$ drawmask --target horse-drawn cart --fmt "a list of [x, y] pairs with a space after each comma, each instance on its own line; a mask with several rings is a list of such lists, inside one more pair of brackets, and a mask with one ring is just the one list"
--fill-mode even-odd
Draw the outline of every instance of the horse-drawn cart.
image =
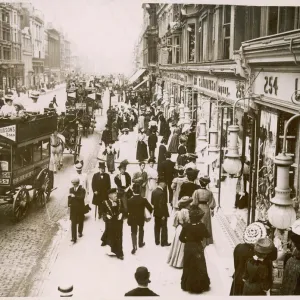
[[57, 124], [57, 116], [39, 115], [26, 120], [22, 119], [1, 119], [0, 126], [0, 205], [13, 204], [13, 216], [17, 222], [25, 217], [31, 201], [35, 202], [39, 206], [44, 206], [52, 191], [54, 182], [53, 172], [49, 170], [50, 154], [50, 136], [56, 128]]

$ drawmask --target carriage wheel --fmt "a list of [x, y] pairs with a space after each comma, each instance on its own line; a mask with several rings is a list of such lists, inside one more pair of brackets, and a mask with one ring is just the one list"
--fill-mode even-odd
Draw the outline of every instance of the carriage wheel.
[[45, 194], [42, 188], [39, 188], [34, 190], [34, 194], [33, 198], [36, 203], [38, 206], [39, 207], [44, 207], [46, 202], [45, 195]]
[[16, 193], [13, 204], [13, 212], [15, 221], [19, 221], [23, 219], [26, 215], [29, 207], [29, 194], [27, 190], [23, 187], [21, 187], [19, 191]]

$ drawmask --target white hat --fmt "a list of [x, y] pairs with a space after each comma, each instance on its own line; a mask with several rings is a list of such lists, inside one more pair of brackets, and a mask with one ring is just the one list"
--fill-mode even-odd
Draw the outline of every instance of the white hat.
[[74, 183], [79, 183], [80, 181], [81, 180], [77, 177], [73, 177], [71, 180], [72, 185]]
[[73, 285], [60, 285], [59, 287], [58, 285], [58, 290], [60, 293], [60, 297], [72, 297], [73, 295]]
[[245, 230], [243, 237], [245, 243], [250, 244], [255, 244], [259, 239], [264, 238], [267, 236], [267, 232], [266, 228], [262, 223], [258, 222], [253, 222], [255, 223], [250, 224]]
[[81, 161], [76, 161], [75, 165], [75, 169], [78, 170], [82, 170], [83, 166], [83, 162]]
[[38, 99], [39, 95], [40, 95], [39, 92], [35, 91], [32, 92], [30, 97], [36, 99]]

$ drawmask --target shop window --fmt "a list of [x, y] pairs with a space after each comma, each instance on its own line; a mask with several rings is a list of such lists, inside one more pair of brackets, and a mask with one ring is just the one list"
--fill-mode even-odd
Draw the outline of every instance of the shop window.
[[188, 24], [188, 29], [187, 27], [188, 35], [188, 61], [190, 62], [194, 62], [195, 60], [195, 24]]
[[231, 20], [231, 6], [229, 5], [225, 5], [223, 11], [223, 59], [229, 59], [230, 57], [230, 36], [231, 30], [230, 32]]
[[269, 7], [268, 10], [268, 22], [267, 26], [268, 30], [268, 35], [271, 35], [295, 29], [296, 26], [297, 28], [297, 24], [295, 24], [296, 16], [296, 10], [298, 10], [294, 7]]
[[46, 158], [50, 156], [50, 144], [49, 140], [43, 140], [42, 143], [42, 159]]
[[42, 142], [37, 142], [39, 143], [33, 144], [33, 162], [37, 162], [41, 160], [42, 158]]

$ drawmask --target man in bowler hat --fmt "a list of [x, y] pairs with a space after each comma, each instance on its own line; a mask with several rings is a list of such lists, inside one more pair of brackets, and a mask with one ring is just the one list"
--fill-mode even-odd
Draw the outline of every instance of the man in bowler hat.
[[73, 187], [71, 187], [69, 191], [68, 202], [68, 207], [70, 207], [70, 218], [71, 222], [72, 242], [76, 244], [77, 238], [77, 226], [78, 224], [78, 229], [79, 237], [82, 237], [84, 219], [84, 215], [85, 201], [84, 203], [85, 195], [85, 190], [80, 184], [80, 180], [78, 177], [74, 177], [71, 181]]
[[137, 268], [135, 274], [135, 278], [138, 284], [138, 287], [126, 293], [125, 296], [160, 296], [158, 295], [148, 288], [148, 284], [151, 282], [150, 279], [150, 273], [146, 267], [145, 267], [142, 266]]
[[168, 246], [172, 245], [168, 242], [168, 235], [167, 220], [169, 216], [168, 207], [167, 202], [168, 204], [167, 197], [165, 191], [166, 184], [165, 180], [161, 177], [159, 178], [158, 179], [158, 186], [152, 193], [151, 199], [151, 203], [154, 207], [154, 225], [155, 241], [156, 245], [162, 244], [160, 245], [163, 246]]

